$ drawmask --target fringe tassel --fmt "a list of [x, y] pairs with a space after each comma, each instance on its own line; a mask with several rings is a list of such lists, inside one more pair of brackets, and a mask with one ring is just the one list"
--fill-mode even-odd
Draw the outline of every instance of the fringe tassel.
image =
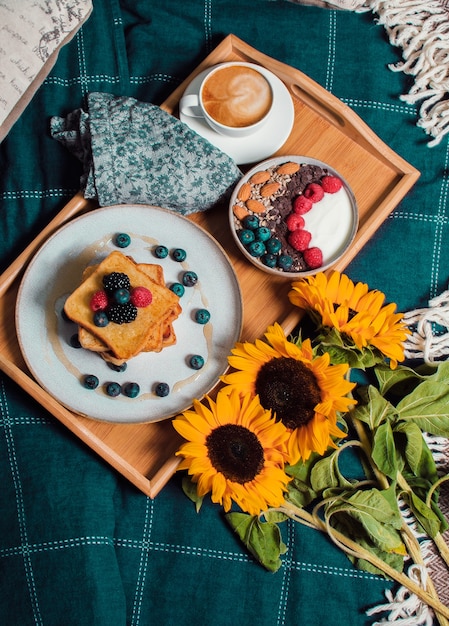
[[405, 340], [404, 348], [405, 359], [422, 359], [428, 364], [432, 365], [436, 361], [449, 355], [449, 290], [429, 301], [429, 308], [423, 308], [405, 312], [403, 320], [413, 333]]
[[423, 100], [419, 110], [419, 118], [417, 125], [434, 138], [428, 144], [429, 148], [438, 145], [445, 135], [449, 133], [449, 7], [445, 0], [365, 0], [364, 5], [357, 10], [361, 12], [370, 10], [379, 16], [378, 22], [384, 26], [392, 45], [402, 48], [404, 62], [388, 66], [393, 71], [401, 71], [414, 77], [414, 84], [407, 95], [402, 95], [400, 99], [412, 105]]
[[[434, 623], [434, 612], [414, 594], [404, 587], [400, 587], [395, 596], [388, 589], [385, 593], [388, 603], [368, 610], [366, 612], [368, 616], [383, 612], [389, 612], [388, 617], [373, 623], [372, 626], [380, 626], [394, 622], [398, 626], [432, 626]], [[412, 564], [408, 571], [408, 577], [425, 589], [427, 581], [427, 572], [421, 565]]]

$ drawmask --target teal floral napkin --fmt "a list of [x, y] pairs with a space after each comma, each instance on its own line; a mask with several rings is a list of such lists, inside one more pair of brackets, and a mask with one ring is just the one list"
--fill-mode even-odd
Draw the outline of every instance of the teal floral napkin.
[[176, 118], [151, 103], [142, 102], [130, 97], [118, 97], [110, 94], [94, 92], [88, 95], [88, 110], [77, 109], [64, 118], [52, 117], [50, 121], [51, 136], [68, 148], [83, 164], [84, 169], [81, 179], [81, 187], [86, 198], [96, 198], [101, 206], [120, 204], [150, 204], [168, 208], [185, 215], [207, 209], [226, 198], [242, 174], [235, 162], [228, 156]]

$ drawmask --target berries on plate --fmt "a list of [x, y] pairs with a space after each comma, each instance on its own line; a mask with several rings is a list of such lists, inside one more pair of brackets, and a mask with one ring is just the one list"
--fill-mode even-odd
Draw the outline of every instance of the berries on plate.
[[141, 286], [136, 286], [138, 287], [133, 288], [130, 295], [130, 299], [132, 304], [138, 308], [144, 308], [150, 305], [152, 301], [152, 295], [151, 291], [146, 288]]
[[100, 311], [106, 309], [108, 302], [108, 296], [105, 290], [97, 290], [93, 295], [91, 299], [89, 304], [92, 311]]
[[115, 244], [120, 248], [125, 248], [129, 246], [131, 242], [131, 240], [130, 236], [126, 233], [118, 233], [115, 238]]
[[84, 377], [83, 381], [83, 385], [86, 389], [93, 390], [97, 388], [99, 383], [99, 381], [98, 377], [92, 374], [89, 374]]
[[128, 302], [124, 304], [114, 304], [108, 308], [108, 313], [109, 321], [118, 324], [129, 323], [135, 320], [137, 316], [137, 307], [130, 302]]
[[121, 391], [121, 385], [115, 382], [110, 382], [105, 385], [105, 390], [108, 396], [112, 397], [116, 397], [120, 395]]
[[112, 293], [118, 289], [126, 289], [130, 290], [130, 286], [131, 288], [129, 277], [125, 273], [119, 272], [114, 272], [107, 274], [103, 277], [103, 285], [106, 291]]
[[161, 397], [165, 397], [169, 395], [170, 391], [170, 388], [168, 384], [164, 382], [162, 382], [157, 384], [155, 391], [157, 396]]

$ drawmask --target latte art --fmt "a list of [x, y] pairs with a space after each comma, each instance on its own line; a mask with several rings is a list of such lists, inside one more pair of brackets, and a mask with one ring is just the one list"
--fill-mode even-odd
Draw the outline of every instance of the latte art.
[[204, 84], [202, 91], [202, 103], [209, 116], [222, 125], [233, 127], [246, 127], [257, 123], [266, 116], [272, 106], [272, 92], [268, 81], [258, 72], [251, 68], [243, 66], [228, 66], [213, 72]]

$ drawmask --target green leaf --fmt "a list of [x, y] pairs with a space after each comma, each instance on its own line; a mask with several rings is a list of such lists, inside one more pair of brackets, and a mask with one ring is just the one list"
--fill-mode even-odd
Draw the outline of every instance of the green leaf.
[[431, 380], [427, 380], [422, 383], [410, 394], [401, 400], [396, 407], [401, 420], [408, 421], [413, 421], [419, 426], [422, 431], [428, 432], [436, 436], [449, 437], [449, 386], [447, 382], [443, 382]]
[[355, 508], [362, 512], [366, 513], [370, 515], [379, 522], [390, 525], [399, 530], [402, 525], [402, 518], [398, 508], [396, 499], [394, 495], [394, 486], [386, 490], [380, 490], [375, 488], [364, 490], [358, 490], [346, 497], [343, 493], [342, 498], [349, 503]]
[[358, 405], [351, 411], [351, 415], [355, 418], [367, 424], [372, 431], [386, 420], [394, 420], [396, 416], [395, 408], [386, 400], [374, 386], [371, 385], [360, 391], [361, 399], [363, 403]]
[[413, 422], [400, 422], [394, 426], [394, 433], [399, 433], [404, 435], [406, 439], [405, 448], [405, 458], [411, 470], [415, 476], [428, 479], [431, 483], [435, 482], [438, 478], [436, 465], [432, 454], [422, 434], [421, 430], [417, 424]]
[[318, 495], [310, 486], [310, 485], [297, 479], [293, 479], [288, 485], [288, 492], [286, 496], [289, 502], [300, 508], [304, 508], [305, 507], [316, 499]]
[[418, 384], [425, 379], [425, 376], [421, 375], [414, 369], [400, 364], [396, 369], [392, 370], [387, 364], [380, 364], [374, 368], [374, 372], [379, 384], [379, 390], [381, 394], [385, 396], [391, 389], [397, 387], [394, 391], [395, 395], [407, 395]]
[[182, 487], [183, 491], [191, 501], [195, 504], [196, 510], [198, 513], [201, 508], [204, 498], [203, 496], [200, 497], [197, 492], [197, 485], [191, 480], [190, 476], [186, 475], [182, 479]]
[[350, 498], [344, 498], [329, 507], [326, 511], [327, 518], [332, 515], [344, 513], [349, 516], [358, 521], [371, 541], [379, 548], [385, 552], [399, 554], [403, 556], [407, 553], [397, 528], [397, 522], [391, 525], [390, 520], [396, 521], [396, 516], [392, 515], [391, 509], [386, 512], [378, 510], [379, 503], [383, 500], [383, 504], [388, 505], [387, 501], [380, 496], [374, 489], [373, 493], [358, 491]]
[[232, 512], [225, 515], [227, 521], [242, 541], [250, 553], [269, 571], [274, 572], [278, 570], [282, 563], [280, 555], [285, 553], [287, 549], [282, 540], [279, 528], [275, 523], [267, 522], [261, 522], [257, 516], [251, 516], [244, 513]]
[[408, 503], [417, 520], [421, 525], [430, 538], [434, 538], [441, 530], [441, 522], [439, 518], [432, 509], [427, 506], [425, 502], [418, 497], [413, 491], [407, 492]]
[[338, 464], [338, 450], [335, 450], [330, 456], [326, 457], [315, 463], [311, 471], [310, 479], [311, 487], [314, 492], [318, 493], [333, 487], [339, 487], [346, 488], [351, 486], [351, 482], [346, 479], [340, 472]]
[[390, 424], [388, 421], [381, 424], [376, 428], [373, 440], [372, 457], [373, 461], [381, 472], [394, 480], [396, 478], [398, 469], [397, 453], [392, 429]]

